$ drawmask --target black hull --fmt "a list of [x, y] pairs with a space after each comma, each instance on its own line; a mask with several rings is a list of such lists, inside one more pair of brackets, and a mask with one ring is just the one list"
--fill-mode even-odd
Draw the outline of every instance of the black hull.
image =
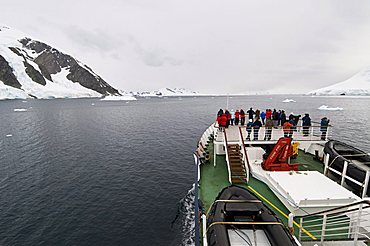
[[[266, 206], [262, 202], [246, 203], [235, 203], [219, 202], [213, 204], [208, 217], [207, 226], [208, 227], [215, 222], [219, 222], [252, 221], [249, 219], [253, 218], [253, 222], [277, 222], [282, 224], [281, 220]], [[212, 225], [207, 232], [208, 245], [219, 246], [225, 246], [230, 244], [228, 233], [228, 229], [235, 229], [236, 226], [239, 229], [250, 229], [255, 228], [264, 230], [265, 233], [271, 245], [275, 246], [284, 245], [284, 246], [297, 245], [294, 239], [284, 225], [277, 224], [273, 225], [269, 224], [270, 225], [239, 225], [235, 226], [231, 225]], [[237, 186], [230, 186], [223, 189], [215, 200], [259, 200], [257, 197], [247, 190]]]
[[[344, 163], [346, 160], [349, 164], [347, 168], [347, 176], [348, 176], [362, 183], [365, 181], [366, 173], [366, 169], [350, 162], [353, 160], [364, 163], [370, 163], [370, 156], [363, 151], [352, 146], [339, 141], [331, 140], [326, 143], [324, 150], [324, 154], [329, 154], [329, 166], [342, 173], [344, 167]], [[355, 183], [347, 179], [346, 178], [345, 182], [357, 195], [361, 196], [362, 192], [362, 187]], [[370, 187], [367, 188], [366, 195], [370, 197]], [[335, 177], [339, 178], [339, 175], [331, 172]]]

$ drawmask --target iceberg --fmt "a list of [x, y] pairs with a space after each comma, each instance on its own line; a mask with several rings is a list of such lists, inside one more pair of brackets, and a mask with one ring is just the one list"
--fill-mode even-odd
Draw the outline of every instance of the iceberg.
[[340, 111], [344, 109], [340, 107], [330, 107], [326, 105], [323, 105], [319, 107], [318, 110], [334, 111]]

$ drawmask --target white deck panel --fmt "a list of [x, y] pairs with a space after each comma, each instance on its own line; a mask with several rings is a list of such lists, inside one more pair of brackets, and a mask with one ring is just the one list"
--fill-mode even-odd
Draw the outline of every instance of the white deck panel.
[[308, 206], [326, 206], [344, 205], [361, 199], [359, 197], [317, 171], [301, 171], [297, 172], [269, 172], [269, 176], [271, 177], [275, 184], [288, 193], [293, 200], [301, 207]]

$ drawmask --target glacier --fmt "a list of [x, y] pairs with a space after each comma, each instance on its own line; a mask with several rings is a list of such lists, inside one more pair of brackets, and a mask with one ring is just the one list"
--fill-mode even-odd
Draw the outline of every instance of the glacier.
[[342, 95], [349, 96], [370, 96], [370, 67], [359, 72], [350, 78], [342, 82], [315, 90], [311, 91], [306, 94], [316, 96], [338, 96]]

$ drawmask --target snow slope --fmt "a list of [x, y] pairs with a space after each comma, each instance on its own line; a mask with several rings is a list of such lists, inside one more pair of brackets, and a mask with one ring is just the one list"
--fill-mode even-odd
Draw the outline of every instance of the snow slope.
[[[6, 75], [2, 74], [0, 78], [0, 99], [23, 99], [32, 97], [44, 99], [59, 98], [101, 97], [103, 95], [94, 90], [81, 85], [81, 82], [69, 79], [68, 80], [67, 75], [71, 76], [71, 71], [72, 67], [68, 64], [60, 65], [57, 60], [50, 60], [58, 65], [59, 72], [49, 72], [50, 77], [44, 75], [46, 70], [42, 71], [40, 64], [36, 64], [36, 59], [42, 55], [47, 55], [54, 54], [58, 60], [61, 56], [70, 57], [68, 62], [72, 62], [76, 61], [81, 70], [84, 74], [95, 77], [99, 81], [103, 81], [100, 77], [93, 73], [91, 69], [71, 57], [62, 53], [55, 49], [43, 43], [30, 39], [26, 46], [24, 43], [27, 36], [23, 33], [5, 26], [0, 26], [0, 56], [6, 61], [3, 65], [2, 69], [8, 70]], [[13, 86], [6, 85], [4, 76], [11, 74], [15, 74], [15, 81], [19, 81], [20, 89]], [[44, 49], [38, 52], [34, 49], [29, 48], [35, 43], [50, 48], [49, 50]], [[45, 81], [44, 85], [39, 82], [35, 82], [35, 79], [26, 72], [28, 66], [36, 77], [41, 78], [41, 82]], [[101, 83], [100, 87], [106, 86], [106, 84]], [[97, 84], [94, 80], [91, 84]], [[78, 66], [74, 64], [74, 69]], [[98, 83], [97, 88], [100, 88]]]
[[342, 82], [329, 86], [309, 92], [308, 95], [328, 95], [332, 96], [337, 95], [362, 96], [370, 96], [370, 68], [367, 68], [354, 75], [354, 76]]
[[184, 88], [162, 88], [160, 89], [148, 92], [140, 92], [136, 94], [137, 96], [146, 97], [160, 97], [187, 96], [198, 96], [202, 95], [198, 93]]

